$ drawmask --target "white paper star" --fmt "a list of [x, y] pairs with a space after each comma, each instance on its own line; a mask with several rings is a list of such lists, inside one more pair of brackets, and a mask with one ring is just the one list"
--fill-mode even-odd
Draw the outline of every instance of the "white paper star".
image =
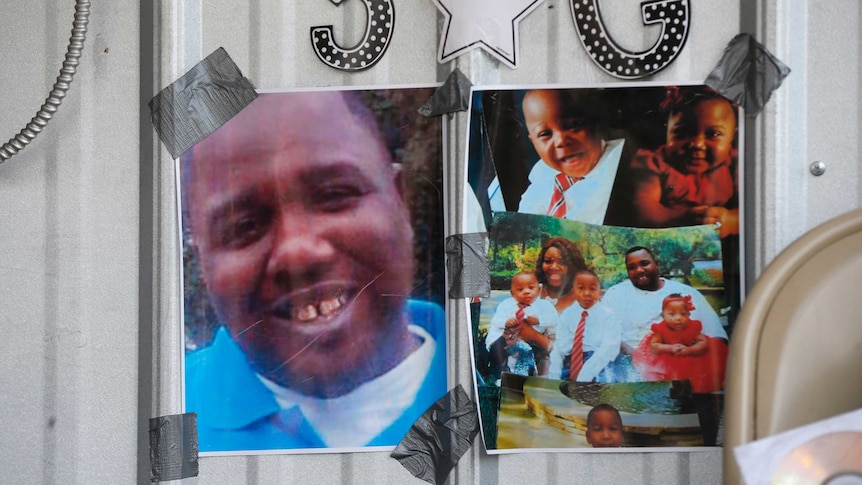
[[518, 25], [521, 20], [545, 0], [433, 0], [438, 9], [444, 14], [445, 20], [438, 53], [438, 62], [445, 63], [476, 48], [481, 48], [511, 68], [517, 68], [518, 60]]

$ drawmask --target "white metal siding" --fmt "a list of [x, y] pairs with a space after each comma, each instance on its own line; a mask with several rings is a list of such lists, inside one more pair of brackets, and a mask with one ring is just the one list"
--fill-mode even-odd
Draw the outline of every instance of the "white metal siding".
[[[140, 2], [94, 1], [84, 55], [70, 92], [52, 123], [25, 151], [0, 166], [0, 326], [4, 330], [0, 350], [0, 483], [128, 483], [147, 480], [146, 418], [180, 412], [180, 325], [176, 206], [173, 163], [149, 126], [146, 101], [207, 54], [222, 45], [259, 88], [422, 83], [445, 80], [449, 67], [436, 64], [439, 17], [431, 0], [396, 1], [396, 30], [388, 53], [373, 69], [357, 74], [338, 73], [322, 64], [310, 50], [309, 27], [333, 24], [346, 43], [358, 38], [363, 16], [358, 0], [347, 0], [340, 8], [324, 0], [153, 0]], [[672, 82], [704, 79], [741, 25], [752, 24], [761, 39], [794, 69], [787, 82], [753, 125], [758, 136], [748, 166], [753, 235], [749, 234], [753, 270], [760, 271], [784, 246], [817, 223], [859, 205], [859, 5], [852, 0], [825, 3], [800, 0], [694, 0], [691, 35], [679, 60], [652, 80]], [[721, 452], [638, 454], [530, 454], [488, 457], [477, 443], [451, 475], [451, 483], [719, 484]], [[0, 136], [12, 136], [34, 114], [57, 75], [71, 28], [74, 1], [35, 0], [4, 3], [4, 29], [0, 29], [0, 114]], [[481, 53], [472, 53], [454, 62], [476, 84], [614, 82], [595, 68], [576, 38], [567, 1], [547, 0], [520, 24], [521, 67], [512, 71]], [[419, 483], [385, 453], [202, 458], [199, 477], [185, 483]], [[658, 31], [640, 26], [639, 0], [602, 2], [608, 28], [625, 47], [636, 51], [650, 44]], [[466, 318], [460, 305], [452, 305], [450, 381], [472, 389]], [[450, 187], [461, 187], [466, 114], [449, 117]], [[806, 169], [815, 159], [827, 162], [827, 174], [814, 179]], [[460, 212], [450, 196], [452, 223]]]

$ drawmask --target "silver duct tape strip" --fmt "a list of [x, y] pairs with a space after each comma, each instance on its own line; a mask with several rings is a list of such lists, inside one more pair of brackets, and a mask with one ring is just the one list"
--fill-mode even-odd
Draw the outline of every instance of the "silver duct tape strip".
[[487, 258], [487, 247], [488, 233], [482, 233], [472, 233], [458, 234], [447, 237], [445, 243], [446, 263], [449, 274], [449, 297], [454, 299], [480, 297], [490, 297], [490, 277], [489, 264]]
[[479, 431], [479, 424], [477, 407], [460, 384], [425, 411], [417, 420], [390, 456], [396, 459], [416, 477], [433, 484], [442, 484], [463, 455], [471, 446]]
[[472, 85], [469, 80], [459, 69], [455, 68], [443, 85], [438, 88], [432, 96], [423, 106], [418, 109], [419, 114], [425, 117], [433, 117], [448, 113], [459, 111], [465, 111], [469, 105], [469, 98]]
[[722, 58], [704, 83], [727, 98], [743, 106], [747, 116], [753, 117], [757, 115], [769, 100], [773, 91], [781, 85], [785, 77], [790, 74], [790, 69], [751, 36], [743, 33], [734, 37], [725, 49]]
[[196, 421], [196, 413], [189, 413], [150, 418], [149, 435], [150, 443], [151, 481], [155, 482], [181, 479], [191, 477], [196, 477], [199, 471], [198, 462], [198, 443]]
[[176, 158], [224, 124], [257, 97], [256, 89], [249, 80], [243, 76], [239, 69], [224, 49], [219, 48], [192, 68], [179, 79], [164, 89], [149, 102], [152, 123], [160, 138], [167, 147], [172, 156]]

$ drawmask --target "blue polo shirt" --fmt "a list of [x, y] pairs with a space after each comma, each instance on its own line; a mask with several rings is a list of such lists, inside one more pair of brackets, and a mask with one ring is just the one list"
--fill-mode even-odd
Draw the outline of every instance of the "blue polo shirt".
[[[233, 340], [226, 328], [220, 326], [211, 346], [188, 354], [185, 361], [186, 395], [186, 412], [197, 412], [199, 452], [209, 452], [320, 448], [327, 446], [297, 408], [282, 410], [271, 390], [264, 385], [249, 364], [245, 355]], [[419, 390], [415, 401], [395, 422], [370, 442], [367, 446], [395, 446], [418, 417], [447, 391], [446, 360], [445, 313], [439, 305], [419, 300], [408, 300], [405, 307], [407, 321], [425, 329], [436, 342], [436, 349], [429, 372]]]

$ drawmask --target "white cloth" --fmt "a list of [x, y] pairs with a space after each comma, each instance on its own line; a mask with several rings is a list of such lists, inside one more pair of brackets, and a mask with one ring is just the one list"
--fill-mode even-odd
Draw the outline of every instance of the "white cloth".
[[574, 340], [575, 333], [583, 311], [588, 311], [583, 341], [583, 352], [594, 352], [592, 356], [586, 360], [581, 371], [577, 377], [577, 381], [590, 382], [594, 380], [603, 369], [619, 355], [622, 334], [622, 330], [614, 312], [601, 301], [589, 309], [582, 308], [579, 303], [573, 304], [560, 314], [560, 324], [557, 330], [557, 335], [555, 345], [550, 357], [549, 377], [553, 379], [568, 379], [568, 376], [562, 377], [563, 360], [570, 351]]
[[643, 290], [634, 286], [630, 280], [625, 280], [610, 288], [601, 301], [618, 315], [623, 334], [623, 341], [635, 349], [647, 334], [651, 332], [651, 324], [661, 322], [662, 303], [664, 298], [674, 293], [678, 293], [682, 295], [691, 295], [695, 310], [691, 312], [691, 320], [701, 320], [703, 327], [703, 334], [727, 340], [728, 336], [717, 315], [703, 295], [695, 289], [687, 285], [671, 280], [660, 278], [664, 285], [660, 289], [653, 291]]
[[[463, 208], [462, 233], [474, 233], [487, 232], [482, 209], [470, 185], [465, 182], [463, 202]], [[496, 179], [493, 180], [496, 184]]]
[[[607, 208], [623, 149], [624, 139], [618, 139], [606, 142], [605, 148], [596, 166], [581, 180], [572, 185], [564, 194], [566, 205], [566, 219], [599, 225], [603, 224]], [[554, 189], [554, 181], [559, 172], [540, 160], [533, 167], [529, 175], [530, 184], [522, 195], [518, 212], [523, 213], [546, 215]]]
[[410, 332], [423, 340], [421, 346], [388, 372], [342, 396], [325, 399], [309, 396], [281, 386], [261, 376], [257, 376], [272, 391], [283, 410], [298, 406], [304, 416], [328, 447], [363, 447], [395, 422], [413, 403], [423, 381], [430, 371], [437, 343], [422, 327], [409, 325]]
[[[805, 475], [801, 466], [805, 459], [811, 459], [807, 476], [813, 477], [822, 472], [828, 473], [834, 471], [824, 464], [834, 465], [840, 463], [847, 464], [852, 457], [851, 444], [842, 450], [832, 447], [844, 440], [831, 434], [836, 433], [852, 433], [857, 435], [862, 433], [862, 408], [789, 430], [735, 447], [733, 451], [745, 483], [749, 485], [764, 485], [778, 483], [805, 483]], [[774, 480], [778, 473], [778, 468], [796, 448], [803, 446], [810, 447], [825, 444], [824, 440], [829, 440], [828, 449], [821, 448], [796, 455], [800, 459], [795, 466], [800, 467], [796, 480], [792, 480], [786, 467], [783, 471], [785, 480]], [[837, 485], [841, 484], [850, 485], [859, 483], [854, 477], [838, 475], [847, 481], [836, 478], [822, 482]], [[823, 453], [827, 451], [836, 453], [834, 461], [828, 460]], [[858, 451], [858, 438], [852, 438], [856, 444]], [[859, 455], [854, 459], [859, 462]]]
[[[491, 212], [505, 212], [506, 209], [498, 177], [495, 177], [490, 184], [488, 188], [488, 193]], [[542, 163], [541, 160], [536, 164]]]
[[[545, 300], [539, 299], [525, 308], [525, 317], [534, 316], [538, 318], [539, 324], [533, 327], [538, 332], [543, 333], [548, 336], [554, 336], [559, 323], [559, 316], [554, 305]], [[511, 318], [514, 318], [518, 306], [518, 302], [514, 298], [510, 297], [500, 303], [497, 307], [494, 315], [491, 320], [490, 325], [486, 339], [486, 345], [490, 350], [490, 347], [496, 340], [502, 336], [506, 321]]]

